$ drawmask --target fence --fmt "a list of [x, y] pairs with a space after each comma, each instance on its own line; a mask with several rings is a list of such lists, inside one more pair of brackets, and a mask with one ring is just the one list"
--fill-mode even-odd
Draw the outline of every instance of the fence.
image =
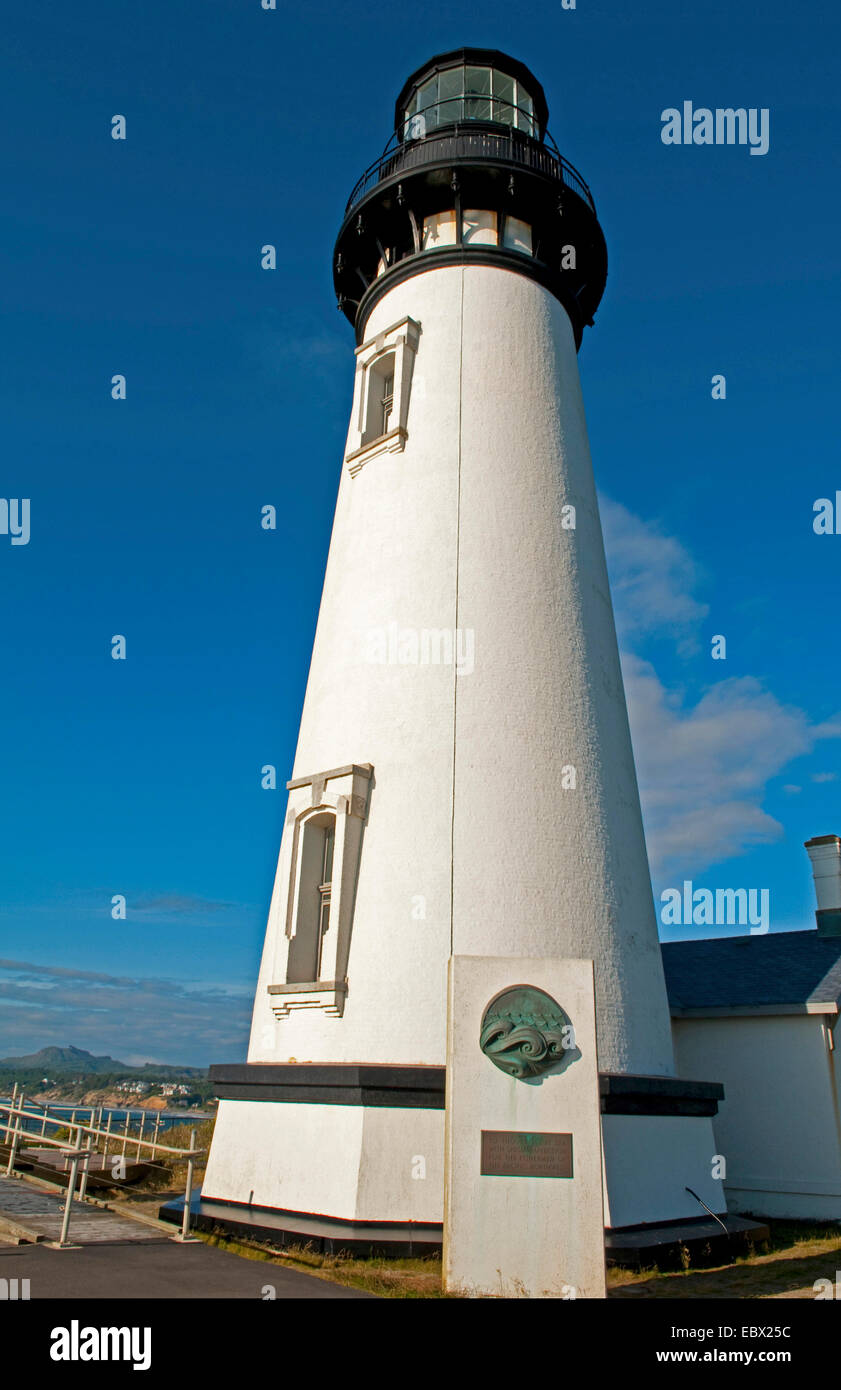
[[[140, 1161], [141, 1149], [150, 1152], [152, 1161], [160, 1154], [175, 1155], [187, 1161], [184, 1207], [180, 1239], [188, 1240], [191, 1202], [195, 1161], [208, 1151], [196, 1148], [196, 1128], [191, 1129], [189, 1149], [164, 1144], [159, 1141], [160, 1115], [152, 1139], [144, 1139], [145, 1113], [137, 1136], [130, 1134], [130, 1112], [127, 1111], [123, 1132], [112, 1126], [112, 1116], [109, 1112], [106, 1128], [101, 1127], [102, 1106], [99, 1108], [100, 1124], [93, 1123], [94, 1110], [88, 1124], [75, 1119], [55, 1118], [48, 1115], [47, 1109], [30, 1100], [28, 1110], [24, 1096], [16, 1082], [10, 1103], [0, 1102], [0, 1131], [5, 1132], [5, 1141], [9, 1149], [5, 1170], [8, 1177], [13, 1173], [22, 1137], [34, 1132], [24, 1127], [27, 1121], [41, 1122], [39, 1144], [58, 1149], [71, 1163], [59, 1246], [67, 1246], [74, 1197], [81, 1167], [82, 1171], [78, 1194], [79, 1201], [85, 1201], [90, 1159], [98, 1151], [98, 1141], [103, 1140], [103, 1157], [108, 1158], [110, 1142], [122, 1146], [120, 1154], [113, 1154], [118, 1164], [124, 1162], [129, 1144], [136, 1147], [136, 1159]], [[67, 1141], [45, 1134], [48, 1124], [60, 1129], [70, 1129], [73, 1137], [69, 1148]]]

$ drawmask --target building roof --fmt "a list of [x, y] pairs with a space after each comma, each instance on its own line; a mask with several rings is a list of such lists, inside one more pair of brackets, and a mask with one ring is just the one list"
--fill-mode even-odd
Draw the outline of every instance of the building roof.
[[826, 937], [813, 930], [663, 943], [662, 953], [671, 1013], [677, 1016], [708, 1014], [803, 1012], [836, 1012], [841, 998], [841, 937]]

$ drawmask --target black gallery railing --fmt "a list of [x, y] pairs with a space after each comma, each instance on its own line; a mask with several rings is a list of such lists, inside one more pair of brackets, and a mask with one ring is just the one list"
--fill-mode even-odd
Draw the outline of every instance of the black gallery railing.
[[548, 132], [546, 138], [551, 144], [537, 142], [518, 130], [482, 125], [474, 120], [437, 129], [419, 138], [402, 140], [396, 133], [381, 157], [366, 170], [353, 189], [346, 207], [346, 216], [373, 186], [402, 172], [407, 172], [431, 163], [445, 163], [451, 160], [501, 161], [529, 169], [556, 180], [579, 195], [595, 214], [595, 203], [586, 183], [573, 165], [562, 156]]

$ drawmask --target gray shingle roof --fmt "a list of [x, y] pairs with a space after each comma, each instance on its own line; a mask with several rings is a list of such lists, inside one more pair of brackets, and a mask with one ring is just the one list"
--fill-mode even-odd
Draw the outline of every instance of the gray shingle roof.
[[661, 946], [670, 1006], [673, 1010], [731, 1007], [738, 1008], [835, 1002], [841, 999], [841, 937], [821, 937], [814, 931], [784, 932], [668, 943]]

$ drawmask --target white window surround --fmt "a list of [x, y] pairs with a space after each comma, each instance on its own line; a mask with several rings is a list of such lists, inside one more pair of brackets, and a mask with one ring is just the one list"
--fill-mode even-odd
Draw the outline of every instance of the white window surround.
[[[284, 959], [276, 959], [273, 974], [277, 982], [268, 985], [272, 1011], [278, 1020], [288, 1018], [293, 1009], [318, 1008], [331, 1017], [342, 1017], [348, 989], [347, 974], [354, 901], [363, 829], [373, 768], [371, 764], [353, 764], [294, 780], [286, 784], [290, 794], [287, 821], [293, 824], [285, 935], [280, 938]], [[335, 836], [331, 882], [331, 898], [329, 927], [322, 940], [320, 978], [314, 981], [288, 982], [286, 978], [290, 951], [299, 916], [303, 828], [309, 819], [323, 820], [326, 812], [335, 817]]]
[[[408, 437], [408, 415], [412, 373], [421, 330], [421, 325], [408, 316], [356, 348], [357, 365], [346, 463], [352, 477], [371, 459], [385, 452], [402, 452]], [[372, 390], [376, 392], [378, 380], [377, 363], [383, 358], [392, 355], [394, 360], [393, 403], [390, 415], [388, 431], [373, 439], [366, 439]]]

